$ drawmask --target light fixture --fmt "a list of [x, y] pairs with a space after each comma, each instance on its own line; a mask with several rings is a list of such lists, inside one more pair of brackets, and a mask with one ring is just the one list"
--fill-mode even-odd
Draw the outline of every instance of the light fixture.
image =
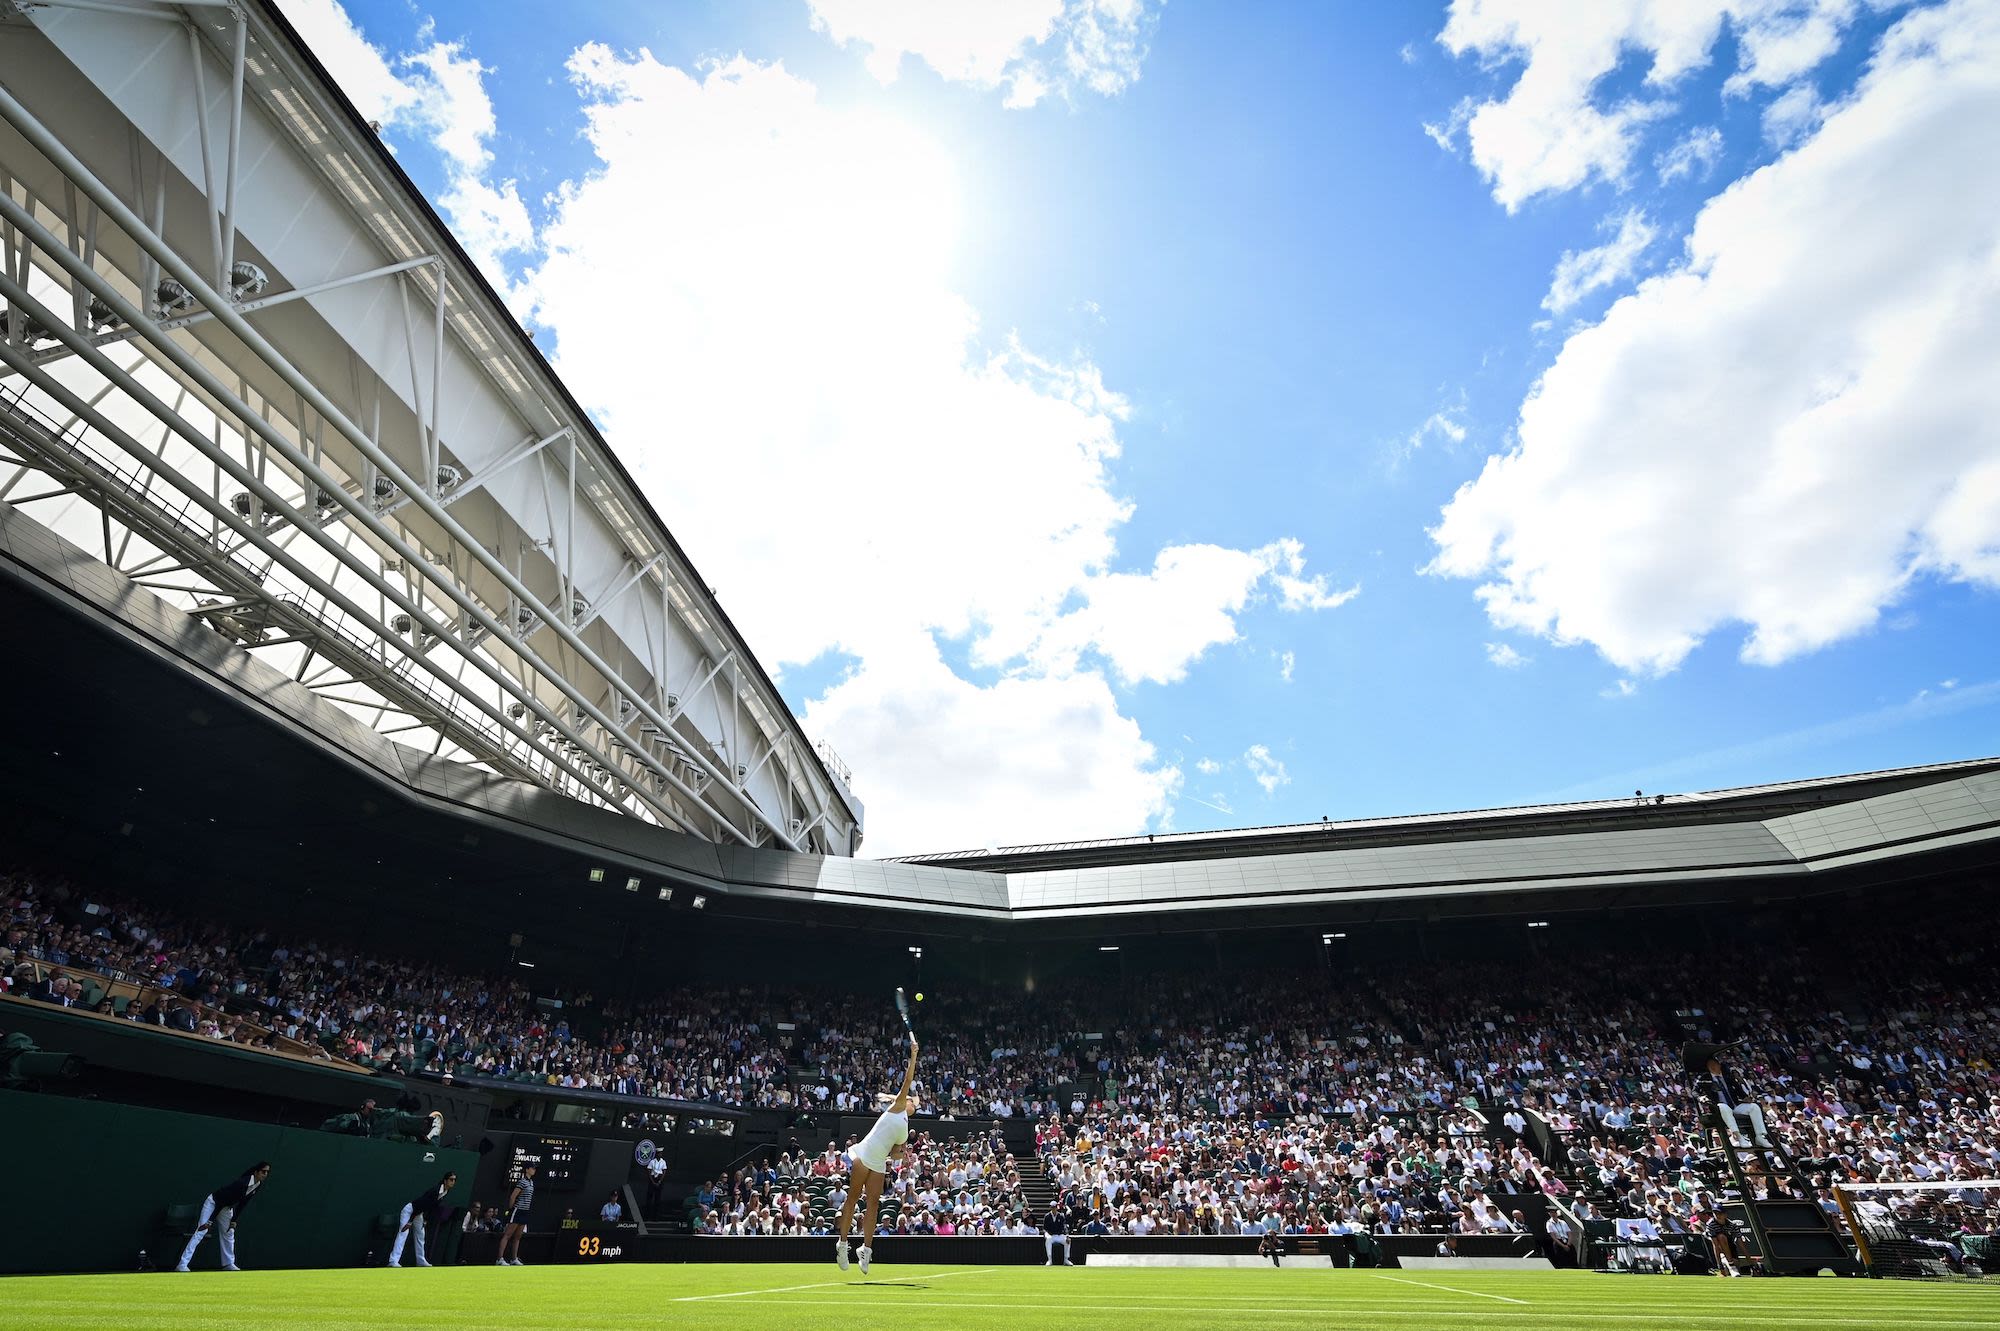
[[691, 907], [696, 910], [701, 910], [705, 908], [707, 898], [705, 894], [697, 893], [692, 899], [690, 903]]
[[523, 968], [535, 968], [535, 963], [523, 960], [516, 963]]
[[906, 950], [916, 958], [921, 959], [924, 949], [920, 946], [910, 945]]
[[589, 882], [598, 883], [604, 881], [605, 871], [601, 868], [593, 868], [589, 870]]
[[1099, 952], [1116, 952], [1120, 950], [1120, 945], [1100, 945]]
[[658, 900], [665, 902], [671, 902], [673, 894], [673, 888], [669, 886], [661, 886], [658, 891]]
[[1544, 928], [1549, 927], [1549, 922], [1545, 920], [1539, 921], [1530, 921], [1527, 925], [1528, 928]]
[[239, 301], [254, 297], [262, 293], [268, 285], [269, 279], [265, 272], [255, 264], [247, 261], [240, 261], [233, 264], [229, 277], [230, 293]]
[[625, 889], [629, 892], [635, 892], [640, 888], [641, 881], [638, 876], [631, 876], [626, 879]]
[[1347, 938], [1346, 932], [1329, 932], [1322, 934], [1322, 940], [1324, 944], [1330, 944], [1334, 940]]

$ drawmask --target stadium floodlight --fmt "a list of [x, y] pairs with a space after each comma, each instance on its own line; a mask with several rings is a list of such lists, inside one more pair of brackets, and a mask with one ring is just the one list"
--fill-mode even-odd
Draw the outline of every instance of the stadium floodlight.
[[594, 867], [589, 870], [589, 882], [598, 883], [604, 881], [605, 871], [600, 867]]
[[524, 960], [520, 960], [516, 963], [523, 968], [535, 968], [535, 963]]
[[1329, 945], [1334, 941], [1338, 939], [1345, 939], [1348, 935], [1344, 932], [1330, 932], [1322, 934], [1322, 943]]
[[922, 946], [910, 945], [906, 950], [915, 957], [921, 959], [923, 952]]
[[1116, 952], [1121, 950], [1119, 945], [1100, 945], [1099, 952]]
[[705, 908], [707, 898], [705, 894], [697, 893], [693, 897], [690, 903], [691, 908], [697, 910], [701, 910]]
[[658, 889], [658, 900], [662, 902], [671, 902], [673, 894], [673, 888], [669, 886], [663, 886]]
[[195, 303], [195, 297], [184, 285], [173, 279], [169, 278], [161, 280], [154, 293], [154, 314], [160, 318], [168, 318], [191, 310]]
[[626, 879], [625, 889], [629, 892], [636, 892], [639, 888], [641, 884], [641, 879], [637, 876], [631, 876]]
[[239, 301], [254, 297], [262, 293], [269, 284], [268, 275], [257, 265], [247, 261], [238, 261], [232, 265], [229, 277], [230, 294]]
[[1527, 925], [1528, 928], [1544, 928], [1549, 927], [1549, 922], [1544, 919], [1539, 921], [1530, 921]]

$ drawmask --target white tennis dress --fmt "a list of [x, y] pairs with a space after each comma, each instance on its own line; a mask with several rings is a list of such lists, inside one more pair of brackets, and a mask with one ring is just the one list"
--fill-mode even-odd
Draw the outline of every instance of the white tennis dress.
[[852, 1158], [874, 1171], [886, 1174], [890, 1151], [896, 1146], [905, 1143], [909, 1136], [909, 1117], [907, 1112], [886, 1111], [853, 1150]]

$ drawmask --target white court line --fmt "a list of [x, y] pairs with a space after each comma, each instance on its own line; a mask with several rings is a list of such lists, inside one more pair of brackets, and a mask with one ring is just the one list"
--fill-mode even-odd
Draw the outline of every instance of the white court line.
[[1372, 1272], [1377, 1278], [1458, 1294], [1484, 1298], [1525, 1306], [1532, 1306], [1527, 1301], [1509, 1297], [1441, 1285], [1405, 1277], [1394, 1276], [1379, 1272]]
[[[1276, 1306], [1188, 1307], [1183, 1310], [1205, 1314], [1314, 1317], [1322, 1319], [1331, 1311], [1355, 1317], [1408, 1318], [1469, 1318], [1493, 1316], [1473, 1309], [1395, 1308], [1363, 1308], [1344, 1305], [1313, 1304]], [[1133, 1311], [1131, 1303], [1102, 1303], [896, 1299], [894, 1308], [988, 1309], [1014, 1311]], [[1574, 1314], [1564, 1309], [1564, 1318], [1584, 1324], [1612, 1323], [1622, 1327], [1639, 1321], [1686, 1325], [1690, 1312], [1636, 1313], [1621, 1308], [1600, 1313]], [[1798, 1325], [1798, 1310], [1781, 1310], [1768, 1315], [1698, 1309], [1703, 1319], [1712, 1323], [1756, 1327]], [[755, 1300], [757, 1304], [778, 1307], [856, 1307], [852, 1299], [771, 1299]], [[1990, 1319], [1925, 1319], [1927, 1328], [1952, 1327], [1988, 1331], [1996, 1324]], [[1879, 1317], [1833, 1318], [1814, 1317], [1815, 1324], [1861, 1327], [1874, 1331], [1883, 1325]], [[744, 1291], [747, 1296], [761, 1291]]]
[[[793, 1292], [863, 1283], [849, 1280], [834, 1280], [785, 1287], [765, 1288], [696, 1296], [683, 1296], [672, 1300], [677, 1302], [706, 1301]], [[925, 1280], [936, 1280], [961, 1276], [989, 1273], [999, 1268], [980, 1268], [920, 1277]]]
[[736, 1298], [825, 1288], [850, 1283], [846, 1281], [824, 1281], [785, 1287], [774, 1287], [696, 1296], [681, 1296], [672, 1301], [678, 1302], [703, 1301]]

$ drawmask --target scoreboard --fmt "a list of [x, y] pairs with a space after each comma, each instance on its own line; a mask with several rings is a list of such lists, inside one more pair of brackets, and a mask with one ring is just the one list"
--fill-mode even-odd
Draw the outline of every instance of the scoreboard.
[[589, 1162], [591, 1140], [564, 1137], [516, 1135], [512, 1140], [512, 1152], [508, 1176], [510, 1182], [519, 1179], [523, 1165], [537, 1165], [537, 1187], [552, 1192], [576, 1191], [582, 1187]]

